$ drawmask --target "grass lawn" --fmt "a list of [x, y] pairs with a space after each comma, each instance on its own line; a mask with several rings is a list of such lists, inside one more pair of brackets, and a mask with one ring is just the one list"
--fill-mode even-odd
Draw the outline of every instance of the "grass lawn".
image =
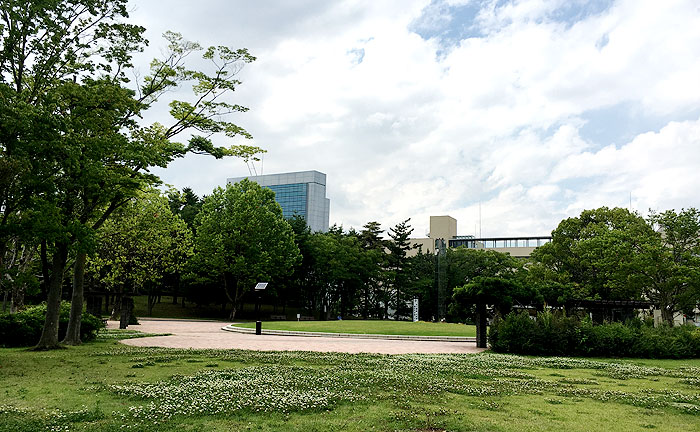
[[[262, 324], [264, 329], [336, 333], [365, 334], [406, 335], [441, 336], [453, 336], [472, 337], [476, 335], [475, 326], [469, 325], [445, 323], [365, 320], [336, 320], [334, 321], [266, 321]], [[255, 322], [236, 324], [236, 326], [247, 328], [255, 328]]]
[[97, 341], [52, 352], [34, 352], [23, 349], [0, 349], [0, 431], [22, 432], [44, 430], [97, 431], [133, 430], [138, 431], [368, 431], [585, 431], [600, 430], [633, 431], [652, 429], [663, 431], [698, 431], [700, 423], [700, 360], [656, 361], [535, 358], [492, 354], [464, 355], [358, 355], [331, 353], [188, 350], [125, 347], [114, 340], [120, 333], [111, 332]]

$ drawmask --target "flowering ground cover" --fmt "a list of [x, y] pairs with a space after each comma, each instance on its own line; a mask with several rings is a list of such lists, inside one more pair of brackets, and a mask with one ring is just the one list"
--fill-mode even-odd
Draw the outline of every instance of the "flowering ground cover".
[[17, 432], [43, 430], [96, 431], [135, 430], [139, 431], [264, 430], [321, 431], [335, 430], [482, 431], [566, 430], [571, 431], [610, 430], [697, 430], [700, 423], [700, 360], [626, 360], [524, 357], [486, 353], [475, 355], [382, 355], [329, 353], [196, 350], [128, 347], [114, 342], [113, 334], [89, 344], [51, 352], [33, 352], [22, 349], [0, 349], [0, 430]]
[[[262, 329], [334, 333], [367, 334], [402, 335], [443, 336], [473, 337], [477, 334], [475, 326], [470, 325], [447, 323], [366, 320], [335, 320], [331, 321], [265, 321]], [[255, 322], [235, 324], [239, 327], [255, 328]]]

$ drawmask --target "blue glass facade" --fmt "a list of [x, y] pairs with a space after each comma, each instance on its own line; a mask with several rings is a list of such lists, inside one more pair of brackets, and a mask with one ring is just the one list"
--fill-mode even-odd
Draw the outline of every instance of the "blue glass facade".
[[302, 216], [305, 220], [307, 217], [306, 207], [308, 198], [308, 185], [305, 183], [298, 183], [294, 184], [274, 185], [264, 186], [274, 191], [276, 195], [276, 200], [282, 208], [284, 218], [291, 218], [295, 215]]
[[227, 182], [232, 184], [246, 178], [274, 191], [276, 195], [276, 201], [280, 204], [285, 218], [290, 218], [296, 215], [303, 217], [310, 229], [315, 232], [326, 232], [329, 228], [330, 201], [326, 196], [326, 175], [317, 171], [303, 171], [297, 172], [283, 173], [244, 177], [228, 178]]

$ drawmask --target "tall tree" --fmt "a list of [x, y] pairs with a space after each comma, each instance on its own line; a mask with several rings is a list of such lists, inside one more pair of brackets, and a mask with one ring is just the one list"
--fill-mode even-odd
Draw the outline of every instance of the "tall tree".
[[646, 230], [637, 234], [629, 240], [635, 253], [628, 265], [636, 282], [642, 285], [644, 294], [650, 300], [660, 309], [664, 322], [673, 327], [675, 313], [683, 311], [692, 312], [700, 303], [700, 210], [693, 208], [677, 211], [671, 210], [660, 213], [651, 213], [648, 219], [649, 225], [656, 231]]
[[[137, 196], [115, 213], [114, 217], [110, 218], [99, 232], [97, 253], [87, 262], [90, 270], [104, 287], [121, 291], [123, 300], [127, 299], [128, 295], [140, 292], [148, 294], [148, 312], [151, 312], [159, 286], [167, 275], [182, 270], [193, 251], [193, 243], [191, 231], [180, 217], [171, 212], [166, 199], [156, 190], [151, 190]], [[122, 319], [121, 327], [125, 329], [130, 317], [126, 316]]]
[[[579, 217], [563, 220], [552, 233], [552, 241], [536, 249], [531, 256], [537, 268], [536, 273], [545, 278], [544, 282], [553, 287], [560, 286], [567, 292], [579, 293], [586, 298], [613, 299], [628, 299], [639, 298], [641, 294], [641, 286], [629, 277], [630, 268], [620, 263], [630, 262], [634, 253], [630, 243], [621, 241], [634, 233], [650, 232], [648, 225], [642, 217], [625, 209], [602, 207], [598, 209], [583, 211]], [[561, 294], [566, 297], [566, 293]]]
[[289, 224], [283, 217], [281, 208], [275, 200], [274, 192], [244, 178], [241, 182], [231, 185], [227, 185], [226, 189], [218, 188], [205, 199], [202, 209], [197, 218], [196, 257], [202, 268], [221, 281], [226, 294], [233, 305], [230, 317], [234, 319], [238, 308], [244, 295], [252, 289], [256, 282], [269, 281], [289, 275], [300, 258], [298, 249], [294, 242], [294, 234]]
[[384, 232], [379, 223], [374, 220], [365, 224], [359, 234], [360, 243], [365, 252], [367, 259], [367, 281], [363, 286], [360, 299], [361, 305], [361, 313], [364, 318], [371, 317], [382, 317], [382, 304], [386, 304], [390, 301], [383, 288], [386, 283], [385, 271], [387, 264], [387, 241], [381, 236]]
[[185, 186], [181, 192], [176, 190], [171, 190], [168, 194], [169, 205], [172, 212], [178, 215], [183, 219], [190, 229], [194, 229], [196, 216], [202, 208], [203, 199], [197, 196], [191, 188]]
[[427, 321], [438, 318], [438, 293], [436, 283], [436, 266], [438, 257], [430, 253], [421, 252], [409, 258], [408, 295], [419, 300], [419, 312], [420, 318]]
[[[41, 241], [43, 275], [48, 288], [47, 318], [37, 349], [57, 347], [58, 308], [63, 277], [70, 253], [75, 253], [73, 300], [69, 327], [79, 327], [82, 304], [82, 269], [96, 229], [140, 188], [159, 180], [147, 171], [154, 166], [164, 167], [172, 160], [189, 152], [206, 153], [219, 157], [232, 155], [250, 159], [260, 150], [249, 146], [216, 147], [208, 138], [194, 136], [186, 146], [170, 140], [181, 132], [191, 129], [207, 135], [221, 133], [227, 136], [251, 137], [244, 129], [221, 118], [225, 114], [246, 111], [245, 107], [225, 101], [223, 97], [241, 83], [234, 77], [243, 65], [255, 60], [246, 50], [212, 46], [201, 55], [212, 67], [209, 72], [187, 69], [184, 61], [193, 52], [203, 50], [198, 44], [186, 41], [178, 33], [165, 33], [170, 46], [164, 58], [152, 61], [151, 73], [129, 91], [121, 87], [128, 83], [126, 71], [131, 67], [131, 54], [144, 46], [143, 27], [122, 23], [127, 17], [126, 0], [10, 1], [2, 1], [0, 71], [3, 100], [12, 102], [0, 108], [10, 112], [0, 120], [3, 160], [1, 169], [9, 173], [0, 187], [4, 216], [0, 222], [0, 249], [4, 248], [14, 220], [22, 213], [36, 215], [32, 222]], [[171, 101], [170, 110], [173, 119], [170, 125], [140, 125], [137, 121], [140, 115], [169, 90], [186, 82], [193, 82], [194, 101]]]
[[390, 240], [387, 246], [389, 253], [387, 258], [388, 266], [388, 274], [393, 297], [392, 302], [395, 309], [395, 318], [398, 319], [407, 313], [407, 308], [406, 304], [407, 299], [404, 295], [408, 284], [408, 273], [409, 259], [407, 254], [412, 248], [409, 238], [413, 231], [409, 224], [410, 218], [399, 223], [389, 230], [389, 234]]
[[295, 268], [292, 275], [289, 279], [288, 290], [283, 293], [283, 301], [286, 305], [287, 300], [295, 300], [300, 305], [313, 312], [315, 309], [317, 296], [315, 278], [315, 259], [312, 247], [312, 238], [315, 234], [311, 232], [310, 228], [303, 217], [299, 215], [291, 217], [288, 221], [294, 233], [294, 240], [296, 245], [300, 252], [301, 259]]

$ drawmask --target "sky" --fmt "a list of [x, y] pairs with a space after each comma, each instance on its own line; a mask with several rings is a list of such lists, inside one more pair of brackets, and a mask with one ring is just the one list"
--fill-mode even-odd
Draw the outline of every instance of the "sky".
[[[360, 229], [368, 221], [378, 221], [386, 229], [410, 217], [416, 238], [428, 233], [429, 215], [450, 215], [458, 220], [458, 235], [507, 236], [548, 235], [561, 220], [601, 206], [630, 208], [645, 216], [649, 212], [700, 206], [700, 3], [696, 0], [353, 0], [213, 0], [160, 2], [132, 0], [130, 22], [146, 26], [150, 47], [136, 59], [137, 69], [144, 75], [151, 57], [160, 55], [165, 44], [161, 33], [171, 29], [200, 44], [248, 48], [258, 59], [239, 71], [240, 85], [230, 100], [251, 109], [230, 119], [253, 135], [253, 140], [216, 138], [216, 145], [253, 144], [268, 150], [255, 170], [266, 174], [316, 169], [327, 174], [327, 194], [331, 202], [330, 223]], [[153, 172], [175, 188], [191, 187], [202, 196], [232, 177], [249, 175], [248, 167], [240, 160], [191, 155]], [[153, 108], [144, 121], [168, 122], [166, 105]], [[177, 96], [188, 97], [185, 88]]]

